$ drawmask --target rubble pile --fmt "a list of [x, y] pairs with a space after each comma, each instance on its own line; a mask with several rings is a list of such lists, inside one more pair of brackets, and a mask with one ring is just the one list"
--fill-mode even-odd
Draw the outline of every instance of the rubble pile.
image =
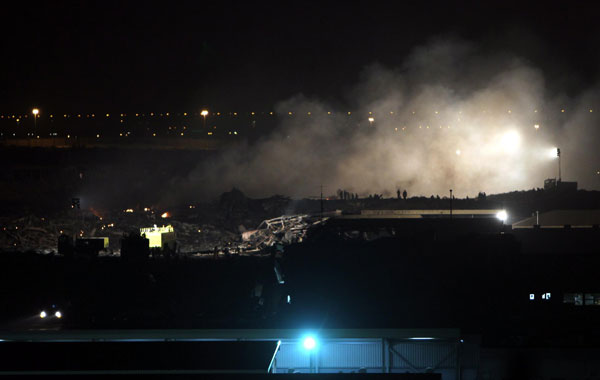
[[239, 190], [235, 188], [230, 191], [223, 193], [219, 199], [215, 212], [216, 219], [214, 223], [230, 231], [236, 231], [241, 232], [239, 226], [255, 226], [264, 220], [291, 213], [290, 206], [292, 202], [290, 198], [278, 195], [262, 199], [255, 199], [249, 198]]
[[46, 217], [29, 216], [11, 219], [6, 217], [1, 221], [2, 227], [0, 234], [0, 249], [5, 250], [35, 251], [45, 253], [56, 251], [58, 237], [62, 232], [63, 226], [55, 221], [48, 220]]
[[[275, 196], [263, 199], [253, 199], [246, 197], [240, 190], [234, 189], [223, 194], [217, 202], [187, 206], [167, 211], [154, 209], [149, 207], [134, 207], [121, 210], [112, 210], [80, 209], [74, 206], [67, 210], [45, 217], [38, 217], [33, 215], [9, 217], [5, 216], [0, 219], [0, 251], [33, 251], [41, 253], [57, 252], [58, 237], [64, 234], [73, 237], [109, 237], [109, 246], [100, 254], [120, 254], [120, 238], [144, 228], [172, 224], [176, 235], [177, 252], [184, 254], [213, 253], [213, 252], [230, 253], [256, 252], [276, 244], [290, 244], [302, 241], [310, 227], [325, 220], [304, 214], [285, 216], [278, 216], [290, 211], [291, 199], [281, 196]], [[248, 231], [246, 226], [259, 226], [254, 230]]]
[[246, 231], [242, 233], [242, 241], [246, 242], [254, 249], [261, 249], [272, 246], [275, 244], [281, 244], [288, 245], [294, 243], [303, 241], [309, 228], [325, 221], [326, 219], [317, 218], [305, 214], [303, 215], [280, 216], [276, 218], [265, 220], [260, 224], [256, 230]]
[[186, 253], [193, 253], [213, 251], [222, 247], [227, 247], [235, 245], [240, 239], [239, 234], [228, 231], [210, 224], [198, 224], [174, 221], [171, 222], [176, 232], [177, 242], [181, 252]]

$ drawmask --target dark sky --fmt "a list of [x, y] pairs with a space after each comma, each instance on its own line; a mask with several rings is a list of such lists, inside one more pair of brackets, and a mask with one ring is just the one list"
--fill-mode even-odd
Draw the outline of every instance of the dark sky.
[[333, 101], [344, 101], [343, 93], [356, 82], [363, 68], [374, 61], [390, 67], [399, 66], [413, 48], [439, 36], [452, 36], [468, 40], [483, 49], [512, 52], [521, 55], [544, 70], [551, 85], [563, 86], [565, 91], [577, 91], [598, 79], [600, 35], [599, 9], [592, 1], [556, 2], [522, 4], [507, 2], [376, 2], [348, 3], [315, 1], [267, 3], [222, 1], [145, 3], [139, 2], [75, 2], [53, 1], [40, 4], [26, 2], [2, 15], [1, 29], [0, 112], [15, 112], [29, 109], [33, 105], [56, 111], [129, 111], [157, 109], [177, 111], [204, 106], [226, 110], [269, 110], [277, 102], [298, 93]]

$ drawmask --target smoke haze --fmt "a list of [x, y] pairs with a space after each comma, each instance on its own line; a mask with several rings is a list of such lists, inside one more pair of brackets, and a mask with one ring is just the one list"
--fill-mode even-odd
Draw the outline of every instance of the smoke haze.
[[388, 67], [375, 63], [364, 69], [360, 81], [344, 94], [349, 106], [340, 109], [319, 100], [299, 95], [279, 103], [275, 109], [283, 122], [273, 133], [252, 145], [246, 144], [224, 151], [217, 157], [199, 164], [186, 179], [173, 184], [189, 195], [214, 196], [235, 187], [254, 197], [282, 194], [297, 197], [318, 195], [322, 183], [326, 194], [334, 194], [337, 188], [360, 194], [395, 194], [397, 189], [407, 189], [409, 196], [447, 194], [450, 188], [459, 197], [476, 195], [480, 191], [495, 193], [543, 187], [543, 179], [557, 176], [556, 146], [562, 148], [563, 180], [578, 181], [582, 188], [595, 189], [599, 187], [600, 154], [597, 148], [598, 134], [598, 87], [593, 85], [573, 98], [560, 93], [549, 93], [547, 83], [555, 78], [544, 78], [543, 73], [531, 63], [507, 53], [484, 53], [464, 40], [438, 40], [414, 49], [401, 67]]

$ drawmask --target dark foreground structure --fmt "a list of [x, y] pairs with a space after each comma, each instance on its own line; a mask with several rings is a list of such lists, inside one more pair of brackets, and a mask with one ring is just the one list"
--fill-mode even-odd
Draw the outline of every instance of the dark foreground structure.
[[[1, 255], [2, 268], [12, 268], [1, 277], [2, 304], [13, 305], [3, 316], [2, 349], [9, 353], [14, 342], [89, 342], [92, 348], [103, 342], [148, 342], [261, 341], [281, 342], [271, 366], [261, 366], [265, 373], [311, 372], [402, 373], [435, 373], [446, 379], [513, 378], [585, 378], [600, 373], [600, 331], [596, 322], [600, 316], [600, 293], [596, 269], [600, 267], [599, 232], [596, 226], [556, 228], [534, 227], [513, 230], [495, 218], [379, 218], [341, 217], [309, 231], [306, 242], [274, 247], [257, 256], [234, 255], [202, 258], [164, 257], [137, 262], [110, 257], [85, 259], [17, 253]], [[40, 308], [49, 303], [60, 304], [63, 317], [39, 319]], [[150, 366], [143, 370], [163, 371]]]

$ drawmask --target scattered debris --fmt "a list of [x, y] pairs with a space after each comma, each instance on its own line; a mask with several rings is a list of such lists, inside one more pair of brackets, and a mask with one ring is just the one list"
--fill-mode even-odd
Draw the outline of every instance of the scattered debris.
[[276, 218], [265, 220], [260, 224], [256, 230], [242, 232], [242, 241], [250, 243], [254, 249], [261, 249], [272, 246], [275, 244], [281, 244], [288, 245], [293, 243], [302, 242], [306, 235], [307, 230], [311, 227], [323, 222], [328, 218], [320, 218], [304, 214], [302, 215], [281, 216]]

